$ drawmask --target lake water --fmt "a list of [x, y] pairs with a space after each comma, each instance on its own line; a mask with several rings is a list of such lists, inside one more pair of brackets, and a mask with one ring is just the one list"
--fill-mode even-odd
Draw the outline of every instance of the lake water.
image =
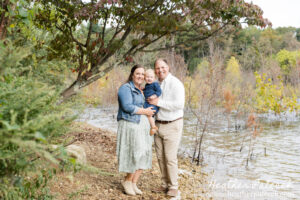
[[[211, 174], [210, 180], [207, 186], [211, 193], [207, 195], [217, 199], [265, 199], [269, 200], [296, 199], [300, 199], [300, 118], [294, 112], [280, 116], [281, 117], [270, 114], [261, 115], [260, 119], [262, 130], [253, 142], [253, 152], [246, 168], [250, 139], [249, 135], [250, 131], [242, 128], [246, 125], [244, 121], [238, 121], [237, 123], [241, 130], [237, 131], [233, 128], [228, 128], [228, 122], [225, 116], [221, 114], [214, 118], [213, 122], [204, 136], [202, 147], [203, 157], [202, 168], [204, 172]], [[116, 115], [117, 111], [117, 107], [99, 107], [97, 108], [86, 108], [84, 112], [80, 115], [78, 121], [84, 121], [94, 126], [114, 131], [116, 132], [117, 126]], [[196, 120], [190, 112], [185, 112], [184, 131], [179, 152], [182, 155], [192, 157], [195, 141]]]

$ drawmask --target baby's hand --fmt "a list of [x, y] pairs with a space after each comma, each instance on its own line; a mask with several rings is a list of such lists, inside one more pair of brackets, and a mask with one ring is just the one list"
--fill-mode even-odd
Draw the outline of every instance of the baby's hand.
[[149, 99], [154, 99], [158, 97], [156, 96], [158, 95], [154, 94], [150, 96]]

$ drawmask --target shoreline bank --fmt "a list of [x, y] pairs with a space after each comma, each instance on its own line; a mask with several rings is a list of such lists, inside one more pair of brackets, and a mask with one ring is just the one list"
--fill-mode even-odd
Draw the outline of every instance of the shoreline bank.
[[[123, 173], [119, 173], [117, 169], [117, 160], [115, 151], [116, 147], [116, 133], [98, 128], [85, 123], [76, 122], [73, 126], [73, 131], [67, 134], [66, 138], [73, 137], [77, 140], [74, 144], [84, 148], [87, 158], [87, 164], [97, 168], [102, 171], [112, 175], [106, 175], [82, 170], [76, 173], [70, 172], [59, 172], [52, 181], [50, 187], [51, 194], [55, 196], [56, 199], [85, 199], [89, 200], [96, 199], [170, 199], [164, 194], [155, 194], [150, 191], [160, 185], [160, 172], [155, 152], [153, 147], [153, 154], [152, 169], [144, 171], [138, 183], [138, 187], [143, 191], [143, 195], [129, 196], [125, 194], [120, 183], [125, 174]], [[201, 166], [192, 165], [189, 160], [180, 157], [178, 161], [179, 163], [179, 184], [180, 198], [176, 199], [210, 199], [208, 194], [209, 192], [207, 188], [209, 175], [201, 172]]]

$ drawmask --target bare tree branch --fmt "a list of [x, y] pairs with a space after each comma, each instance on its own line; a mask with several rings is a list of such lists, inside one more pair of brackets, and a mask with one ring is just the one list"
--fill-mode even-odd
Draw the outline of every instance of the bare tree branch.
[[[63, 21], [63, 22], [68, 29], [69, 32], [72, 39], [77, 45], [82, 46], [86, 46], [84, 44], [80, 42], [75, 38], [73, 34], [72, 27], [68, 25], [69, 24], [65, 21]], [[63, 33], [64, 33], [63, 30], [64, 29], [58, 29]]]
[[169, 33], [164, 33], [166, 34], [161, 34], [163, 35], [159, 36], [153, 40], [152, 40], [139, 48], [134, 51], [133, 55], [137, 53], [138, 51], [142, 51], [143, 49], [151, 44], [152, 44], [162, 38], [168, 34]]
[[88, 33], [85, 45], [83, 46], [87, 47], [88, 47], [88, 46], [90, 42], [92, 29], [93, 23], [92, 24], [92, 19], [90, 19], [90, 25], [89, 23]]
[[[102, 36], [102, 40], [104, 40], [106, 27], [108, 18], [108, 11], [106, 8], [105, 17], [104, 24], [103, 25]], [[99, 35], [100, 37], [100, 34]]]
[[152, 49], [148, 50], [144, 50], [142, 49], [139, 51], [144, 52], [152, 52], [166, 50], [173, 48], [175, 48], [179, 46], [179, 45], [183, 45], [187, 43], [187, 42], [198, 41], [204, 40], [207, 39], [212, 36], [218, 33], [221, 29], [225, 28], [228, 24], [224, 24], [224, 25], [210, 33], [205, 36], [193, 37], [189, 37], [189, 39], [182, 41], [173, 45], [170, 45], [165, 47]]

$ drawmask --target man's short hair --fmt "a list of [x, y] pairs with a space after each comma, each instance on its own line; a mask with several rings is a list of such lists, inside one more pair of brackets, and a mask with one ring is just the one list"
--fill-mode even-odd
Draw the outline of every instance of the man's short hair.
[[164, 62], [170, 67], [167, 60], [163, 58], [159, 58], [155, 60], [154, 65], [154, 69], [156, 64], [158, 61], [163, 61]]

